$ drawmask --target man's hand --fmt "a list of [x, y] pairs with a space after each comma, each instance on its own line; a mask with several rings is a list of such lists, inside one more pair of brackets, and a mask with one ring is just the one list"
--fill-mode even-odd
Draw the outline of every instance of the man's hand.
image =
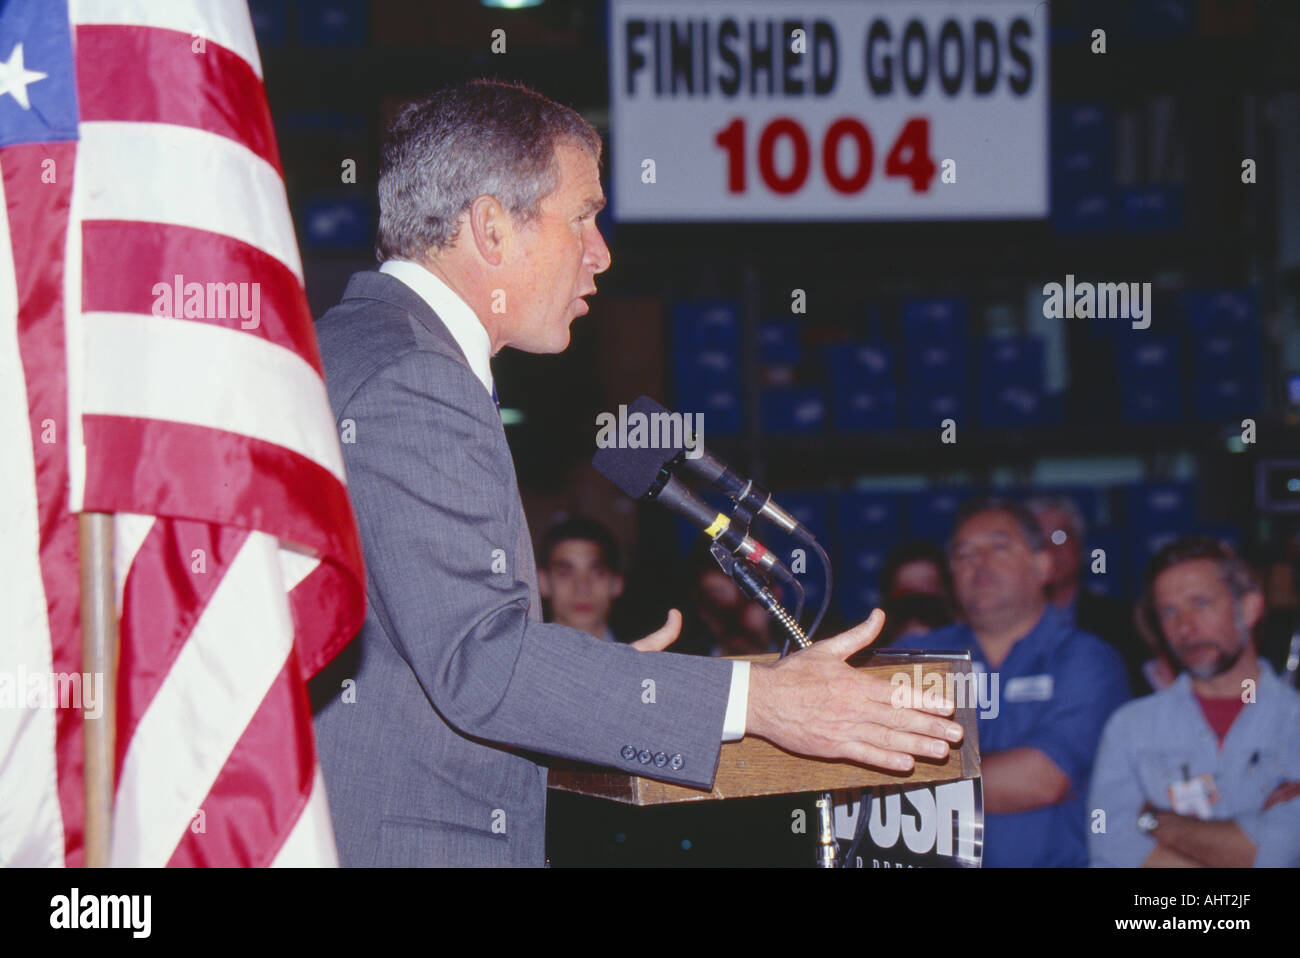
[[1205, 867], [1200, 863], [1185, 856], [1164, 845], [1157, 844], [1140, 866], [1146, 868], [1170, 868], [1174, 867], [1191, 868]]
[[630, 647], [639, 651], [662, 651], [678, 639], [682, 624], [682, 615], [676, 608], [670, 609], [664, 626], [643, 638], [629, 643]]
[[1261, 811], [1266, 811], [1278, 804], [1288, 801], [1300, 796], [1300, 782], [1292, 781], [1284, 781], [1267, 797]]
[[746, 733], [756, 735], [793, 752], [816, 757], [847, 760], [890, 770], [908, 771], [914, 766], [913, 755], [941, 759], [949, 753], [948, 743], [961, 741], [961, 725], [935, 716], [953, 714], [954, 706], [948, 701], [922, 708], [901, 708], [891, 704], [896, 689], [888, 681], [860, 673], [843, 661], [878, 638], [885, 616], [878, 608], [859, 626], [770, 664], [755, 664], [751, 667]]
[[[1159, 845], [1200, 866], [1227, 868], [1245, 868], [1253, 866], [1257, 853], [1253, 840], [1232, 820], [1205, 820], [1157, 809], [1146, 801], [1140, 813], [1150, 811], [1156, 816], [1157, 826], [1150, 834]], [[1152, 863], [1150, 857], [1144, 865]]]

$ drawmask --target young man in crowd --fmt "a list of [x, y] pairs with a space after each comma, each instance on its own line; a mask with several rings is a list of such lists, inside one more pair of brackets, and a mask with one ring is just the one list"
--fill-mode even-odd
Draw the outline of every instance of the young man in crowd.
[[549, 608], [549, 621], [582, 631], [604, 641], [617, 641], [610, 625], [610, 616], [614, 601], [623, 593], [624, 583], [616, 540], [607, 528], [595, 520], [584, 517], [573, 517], [552, 527], [543, 539], [538, 572], [539, 591]]

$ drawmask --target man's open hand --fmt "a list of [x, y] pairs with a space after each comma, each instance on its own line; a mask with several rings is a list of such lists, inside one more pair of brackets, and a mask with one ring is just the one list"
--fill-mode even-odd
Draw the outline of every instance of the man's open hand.
[[883, 627], [885, 615], [878, 608], [863, 624], [771, 664], [754, 664], [751, 668], [746, 733], [756, 735], [795, 753], [823, 758], [848, 760], [885, 769], [906, 771], [914, 767], [913, 755], [941, 759], [949, 753], [948, 742], [959, 742], [963, 733], [959, 724], [936, 716], [953, 714], [952, 702], [921, 708], [900, 708], [890, 703], [896, 690], [888, 681], [861, 673], [845, 663], [845, 659], [874, 641]]

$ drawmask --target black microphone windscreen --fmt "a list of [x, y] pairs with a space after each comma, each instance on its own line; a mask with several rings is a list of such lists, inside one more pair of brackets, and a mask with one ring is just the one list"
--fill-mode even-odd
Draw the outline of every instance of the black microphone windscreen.
[[592, 461], [594, 467], [630, 497], [638, 499], [645, 495], [653, 485], [660, 470], [664, 464], [663, 449], [607, 447], [598, 450]]
[[[674, 447], [664, 447], [654, 442], [651, 447], [642, 446], [637, 448], [625, 446], [619, 437], [617, 444], [598, 449], [592, 461], [595, 468], [630, 497], [638, 499], [645, 495], [653, 485], [661, 468], [673, 459], [682, 450]], [[657, 421], [651, 416], [668, 414], [668, 410], [652, 398], [642, 395], [626, 408], [626, 422], [650, 424], [650, 430]], [[643, 427], [642, 434], [648, 437], [654, 435]]]
[[628, 406], [628, 411], [629, 415], [633, 413], [640, 413], [648, 415], [655, 413], [667, 413], [670, 411], [657, 401], [646, 395], [641, 395]]

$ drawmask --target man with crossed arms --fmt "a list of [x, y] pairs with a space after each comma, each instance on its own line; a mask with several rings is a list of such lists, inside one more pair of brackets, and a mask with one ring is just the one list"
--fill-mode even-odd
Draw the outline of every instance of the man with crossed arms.
[[1168, 544], [1153, 557], [1147, 569], [1142, 609], [1153, 631], [1157, 629], [1185, 670], [1171, 686], [1119, 708], [1105, 727], [1098, 752], [1089, 804], [1089, 847], [1092, 867], [1298, 867], [1300, 858], [1300, 694], [1285, 684], [1257, 653], [1253, 632], [1264, 610], [1264, 599], [1250, 566], [1223, 543], [1204, 537], [1188, 537]]

